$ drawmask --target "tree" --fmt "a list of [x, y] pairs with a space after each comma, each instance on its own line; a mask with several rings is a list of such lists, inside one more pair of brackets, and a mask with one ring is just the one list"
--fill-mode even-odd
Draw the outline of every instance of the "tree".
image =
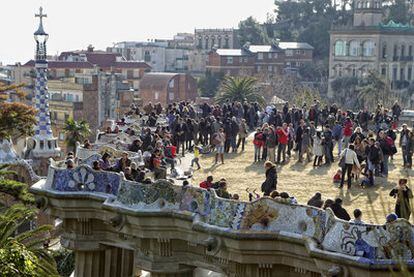
[[215, 97], [217, 91], [221, 81], [223, 80], [225, 74], [221, 73], [214, 74], [208, 70], [203, 77], [199, 78], [197, 85], [201, 96], [206, 97]]
[[388, 23], [391, 19], [392, 20], [397, 23], [400, 23], [405, 24], [410, 23], [410, 22], [412, 15], [410, 14], [410, 10], [407, 4], [407, 0], [395, 0], [389, 7], [389, 12], [388, 16], [386, 20]]
[[14, 173], [6, 170], [7, 166], [4, 165], [0, 167], [0, 191], [5, 197], [13, 198], [14, 204], [9, 208], [6, 200], [6, 204], [0, 210], [0, 271], [2, 276], [22, 276], [26, 277], [43, 276], [57, 276], [56, 265], [48, 250], [44, 246], [49, 239], [52, 226], [45, 225], [21, 232], [20, 228], [24, 225], [36, 218], [37, 211], [30, 206], [34, 203], [34, 197], [28, 191], [28, 185], [7, 179], [7, 176]]
[[244, 45], [247, 41], [248, 42], [252, 44], [258, 44], [260, 45], [265, 43], [269, 41], [263, 27], [260, 24], [257, 20], [250, 16], [246, 19], [240, 22], [238, 26], [239, 28], [238, 38], [239, 38], [240, 45]]
[[10, 103], [2, 102], [0, 105], [0, 138], [6, 138], [6, 139], [23, 137], [25, 136], [29, 136], [33, 134], [33, 127], [37, 122], [35, 117], [36, 111], [35, 109], [29, 106], [22, 103]]
[[75, 121], [73, 118], [69, 118], [66, 122], [65, 125], [64, 130], [66, 134], [66, 143], [68, 147], [74, 150], [76, 146], [76, 142], [81, 142], [85, 139], [91, 134], [91, 129], [90, 131], [89, 125], [85, 120], [81, 120], [80, 122]]
[[357, 88], [358, 93], [357, 97], [360, 107], [375, 107], [378, 103], [382, 103], [385, 106], [390, 105], [389, 100], [391, 96], [391, 92], [389, 86], [386, 81], [381, 78], [378, 74], [373, 71], [369, 71], [367, 75], [361, 83], [361, 85]]
[[10, 94], [16, 94], [19, 98], [23, 98], [25, 95], [25, 94], [20, 88], [24, 87], [26, 85], [24, 84], [14, 84], [12, 85], [0, 86], [0, 101], [3, 100], [3, 101], [8, 99]]
[[217, 103], [223, 103], [227, 101], [233, 102], [234, 101], [242, 102], [246, 101], [251, 102], [258, 102], [262, 107], [265, 103], [265, 100], [263, 96], [259, 94], [255, 86], [256, 84], [256, 79], [248, 76], [244, 77], [238, 77], [226, 76], [222, 82], [220, 88], [219, 93], [216, 98]]
[[49, 232], [52, 226], [44, 225], [28, 231], [19, 233], [19, 228], [29, 220], [33, 220], [36, 215], [35, 211], [22, 205], [17, 204], [0, 212], [0, 270], [3, 276], [23, 276], [27, 277], [42, 276], [58, 276], [54, 259], [50, 255], [48, 250], [43, 246], [49, 238]]

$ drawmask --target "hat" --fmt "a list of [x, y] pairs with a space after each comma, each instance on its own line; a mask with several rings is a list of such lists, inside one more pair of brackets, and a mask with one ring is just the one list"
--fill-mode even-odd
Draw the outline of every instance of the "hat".
[[392, 213], [386, 216], [386, 222], [392, 222], [396, 220], [397, 220], [398, 216], [394, 213]]

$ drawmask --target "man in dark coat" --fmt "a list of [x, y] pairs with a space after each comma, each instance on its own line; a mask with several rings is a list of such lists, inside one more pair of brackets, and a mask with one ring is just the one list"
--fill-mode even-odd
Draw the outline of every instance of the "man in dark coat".
[[333, 203], [330, 207], [334, 213], [337, 218], [348, 221], [351, 219], [348, 213], [342, 206], [342, 199], [338, 198], [336, 198], [334, 204]]
[[263, 183], [261, 187], [261, 189], [264, 194], [264, 196], [269, 196], [272, 191], [276, 190], [277, 180], [277, 174], [276, 167], [272, 162], [268, 161], [266, 161], [264, 165], [266, 170], [266, 179]]

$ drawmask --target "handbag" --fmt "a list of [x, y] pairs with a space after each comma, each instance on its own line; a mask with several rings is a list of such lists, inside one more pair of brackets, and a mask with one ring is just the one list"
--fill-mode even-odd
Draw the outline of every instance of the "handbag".
[[338, 165], [340, 168], [344, 168], [346, 164], [346, 159], [347, 149], [346, 149], [344, 154], [341, 158], [338, 164]]

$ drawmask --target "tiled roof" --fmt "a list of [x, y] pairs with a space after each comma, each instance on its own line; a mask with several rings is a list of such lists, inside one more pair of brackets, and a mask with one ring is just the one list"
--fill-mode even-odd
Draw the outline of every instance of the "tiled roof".
[[118, 68], [150, 68], [152, 67], [145, 62], [138, 62], [126, 61], [124, 62], [116, 62], [111, 66]]
[[[94, 66], [92, 63], [88, 62], [77, 62], [59, 61], [48, 61], [48, 67], [51, 68], [94, 68]], [[31, 60], [26, 63], [22, 66], [29, 67], [34, 67], [35, 65], [35, 61], [33, 60]]]
[[248, 55], [248, 53], [241, 49], [217, 49], [216, 52], [218, 55], [223, 56], [244, 56]]
[[302, 42], [279, 42], [278, 45], [281, 49], [285, 50], [290, 49], [297, 49], [308, 50], [312, 50], [314, 49], [310, 44]]
[[248, 49], [249, 49], [249, 51], [254, 53], [261, 52], [279, 52], [280, 50], [280, 49], [271, 45], [250, 45]]

